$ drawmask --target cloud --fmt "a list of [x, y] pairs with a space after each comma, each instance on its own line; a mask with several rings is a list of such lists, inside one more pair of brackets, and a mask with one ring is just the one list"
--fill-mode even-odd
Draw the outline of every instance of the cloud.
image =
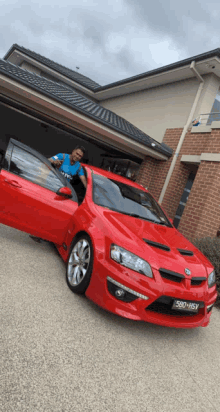
[[219, 30], [220, 4], [216, 2], [206, 3], [206, 0], [186, 0], [182, 2], [174, 0], [135, 0], [113, 0], [106, 2], [102, 0], [61, 0], [40, 0], [36, 1], [24, 0], [1, 0], [0, 29], [0, 51], [2, 58], [14, 42], [74, 70], [78, 66], [81, 73], [104, 85], [119, 80], [139, 74], [213, 49], [219, 47]]
[[176, 48], [181, 50], [188, 55], [195, 55], [219, 47], [219, 28], [220, 6], [220, 2], [208, 2], [205, 0], [186, 0], [182, 1], [170, 0], [154, 0], [152, 3], [147, 0], [125, 0], [125, 4], [133, 11], [135, 21], [143, 28], [147, 28], [157, 36], [162, 36], [171, 39]]

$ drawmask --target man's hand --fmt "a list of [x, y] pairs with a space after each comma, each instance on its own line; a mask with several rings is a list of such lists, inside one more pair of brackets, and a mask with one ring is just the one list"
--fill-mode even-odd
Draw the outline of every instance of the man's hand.
[[62, 164], [64, 162], [61, 160], [54, 160], [53, 163], [58, 169]]
[[58, 168], [62, 165], [63, 161], [64, 160], [55, 160], [51, 158], [48, 159], [52, 164], [53, 165]]

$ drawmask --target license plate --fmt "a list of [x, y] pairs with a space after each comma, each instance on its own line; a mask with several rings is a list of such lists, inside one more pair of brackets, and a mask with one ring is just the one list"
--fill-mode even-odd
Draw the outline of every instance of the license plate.
[[197, 313], [199, 308], [199, 303], [192, 302], [179, 300], [174, 300], [172, 307], [172, 309], [188, 311]]

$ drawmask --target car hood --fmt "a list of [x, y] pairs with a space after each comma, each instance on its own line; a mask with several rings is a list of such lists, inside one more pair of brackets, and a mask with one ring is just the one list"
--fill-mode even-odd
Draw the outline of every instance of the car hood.
[[[113, 238], [118, 239], [115, 243], [136, 254], [148, 261], [152, 267], [158, 270], [161, 268], [167, 269], [185, 275], [185, 268], [191, 270], [191, 277], [206, 277], [213, 269], [212, 265], [204, 255], [175, 228], [157, 224], [144, 220], [132, 217], [102, 208], [102, 215], [111, 230], [114, 234]], [[192, 256], [185, 255], [183, 251], [189, 251], [194, 252]], [[170, 249], [171, 250], [164, 250], [164, 246]], [[152, 242], [157, 244], [155, 246]]]

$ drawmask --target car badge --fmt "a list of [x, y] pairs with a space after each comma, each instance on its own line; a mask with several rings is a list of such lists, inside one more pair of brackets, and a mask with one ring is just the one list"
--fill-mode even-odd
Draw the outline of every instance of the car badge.
[[186, 275], [190, 275], [191, 273], [191, 271], [189, 269], [185, 268], [185, 271]]

